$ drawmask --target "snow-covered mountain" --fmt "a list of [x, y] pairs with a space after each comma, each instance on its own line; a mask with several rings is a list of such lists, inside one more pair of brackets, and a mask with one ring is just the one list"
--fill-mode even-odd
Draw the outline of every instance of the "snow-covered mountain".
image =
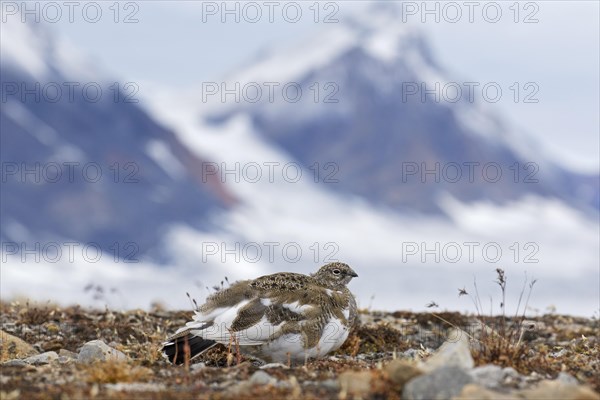
[[[361, 305], [387, 309], [421, 308], [432, 299], [449, 308], [469, 307], [456, 296], [456, 287], [468, 285], [477, 274], [479, 287], [489, 289], [489, 273], [500, 265], [516, 280], [526, 271], [540, 280], [532, 305], [540, 309], [553, 304], [560, 310], [586, 315], [596, 310], [598, 250], [598, 176], [579, 176], [557, 166], [526, 133], [512, 129], [506, 120], [465, 99], [456, 104], [402, 100], [402, 82], [444, 82], [450, 79], [435, 61], [421, 33], [408, 26], [383, 22], [389, 17], [376, 11], [329, 28], [298, 46], [277, 50], [225, 78], [229, 90], [249, 84], [247, 93], [240, 93], [238, 102], [231, 93], [221, 102], [221, 92], [208, 96], [206, 84], [190, 88], [189, 92], [156, 91], [145, 103], [155, 116], [171, 127], [190, 149], [201, 151], [220, 163], [217, 175], [241, 203], [220, 216], [220, 230], [205, 234], [181, 226], [171, 231], [169, 243], [178, 263], [190, 265], [202, 257], [216, 270], [227, 266], [229, 279], [247, 276], [247, 270], [275, 272], [287, 268], [308, 273], [331, 256], [357, 266], [366, 278], [352, 283]], [[505, 177], [497, 182], [463, 179], [460, 183], [413, 180], [402, 181], [402, 162], [432, 167], [434, 163], [493, 162], [501, 167]], [[254, 263], [237, 263], [224, 250], [237, 246], [259, 245], [263, 255]], [[298, 82], [304, 95], [296, 102], [282, 100], [277, 90], [271, 103], [266, 87]], [[337, 83], [336, 103], [314, 102], [314, 84]], [[515, 183], [510, 167], [517, 163], [521, 167], [535, 162], [537, 183], [524, 181], [525, 168]], [[305, 168], [299, 182], [282, 175], [282, 166], [299, 161]], [[282, 255], [282, 246], [297, 243], [303, 254], [298, 260]], [[196, 244], [208, 240], [222, 245], [217, 253], [207, 256]], [[247, 174], [223, 174], [224, 169], [235, 170], [236, 164], [241, 172], [245, 166], [261, 166], [262, 177], [258, 180], [252, 167]], [[502, 256], [492, 262], [480, 251], [485, 245], [500, 249]], [[442, 252], [456, 244], [462, 253], [456, 260]], [[263, 87], [263, 98], [252, 103], [252, 85]], [[279, 242], [273, 261], [269, 259], [267, 243]], [[578, 302], [568, 293], [585, 293], [590, 302]], [[314, 162], [321, 166], [319, 182], [314, 181]], [[471, 260], [466, 242], [479, 246]], [[267, 165], [274, 166], [274, 180], [269, 179]], [[336, 183], [323, 181], [333, 170]], [[415, 255], [406, 250], [412, 245], [418, 246]], [[338, 169], [323, 168], [332, 161]]]
[[1, 61], [2, 107], [0, 112], [2, 176], [0, 217], [2, 221], [0, 234], [3, 240], [26, 244], [32, 250], [35, 242], [61, 239], [97, 244], [107, 252], [119, 245], [120, 256], [138, 259], [150, 251], [155, 257], [161, 257], [160, 240], [167, 226], [177, 222], [184, 222], [196, 227], [206, 225], [209, 212], [229, 206], [234, 202], [217, 179], [201, 177], [202, 157], [189, 151], [172, 132], [159, 124], [138, 105], [134, 86], [111, 79], [80, 53], [43, 26], [10, 21], [2, 24]]
[[[333, 190], [367, 199], [372, 203], [401, 211], [440, 212], [443, 199], [447, 195], [464, 202], [487, 201], [502, 204], [531, 195], [555, 198], [581, 210], [599, 210], [599, 177], [579, 175], [566, 170], [542, 153], [542, 148], [527, 132], [520, 132], [485, 108], [481, 96], [471, 99], [465, 86], [460, 84], [460, 79], [449, 75], [436, 60], [422, 32], [401, 21], [389, 6], [378, 4], [365, 15], [352, 17], [296, 47], [285, 49], [245, 67], [227, 79], [226, 87], [230, 89], [239, 84], [242, 94], [239, 104], [229, 95], [225, 104], [220, 104], [222, 90], [216, 95], [202, 94], [213, 101], [212, 109], [203, 117], [215, 126], [237, 115], [247, 115], [251, 120], [253, 129], [266, 139], [274, 143], [307, 168], [334, 162], [336, 182], [328, 185]], [[277, 82], [272, 98], [266, 95], [266, 82]], [[256, 102], [254, 86], [262, 87], [263, 92]], [[453, 92], [452, 87], [460, 87], [462, 93]], [[281, 93], [287, 83], [287, 94]], [[301, 87], [302, 97], [296, 94]]]
[[[456, 289], [470, 283], [475, 273], [483, 293], [496, 267], [504, 267], [511, 279], [526, 271], [540, 281], [531, 305], [540, 309], [553, 304], [562, 312], [588, 315], [597, 310], [598, 222], [598, 177], [582, 177], [558, 167], [525, 133], [514, 130], [506, 120], [463, 98], [457, 104], [403, 96], [403, 83], [442, 82], [453, 80], [435, 59], [421, 31], [393, 21], [393, 10], [377, 8], [325, 28], [318, 36], [298, 46], [274, 51], [226, 78], [228, 88], [249, 83], [263, 88], [262, 99], [253, 103], [251, 89], [241, 101], [220, 102], [220, 93], [205, 101], [206, 85], [183, 91], [145, 92], [139, 104], [91, 103], [87, 101], [47, 103], [8, 101], [2, 104], [2, 161], [36, 163], [58, 160], [93, 161], [104, 167], [104, 174], [114, 174], [109, 166], [133, 160], [139, 167], [137, 184], [106, 182], [22, 184], [16, 175], [2, 183], [2, 239], [25, 241], [34, 233], [109, 244], [119, 240], [144, 242], [147, 249], [158, 243], [161, 251], [147, 251], [149, 261], [137, 264], [115, 263], [108, 259], [92, 266], [79, 257], [76, 262], [32, 263], [24, 267], [19, 255], [7, 257], [2, 269], [2, 295], [26, 294], [33, 297], [83, 303], [81, 288], [90, 281], [128, 296], [126, 300], [111, 305], [146, 306], [154, 299], [173, 307], [189, 307], [186, 290], [197, 296], [204, 285], [216, 284], [226, 276], [232, 281], [284, 270], [311, 272], [320, 264], [334, 259], [350, 263], [361, 275], [351, 284], [361, 306], [379, 309], [422, 308], [433, 299], [445, 308], [464, 309], [470, 306], [456, 296]], [[47, 43], [30, 28], [17, 36], [35, 38], [27, 45], [6, 47], [14, 56], [1, 58], [2, 82], [63, 80], [100, 81], [94, 67], [53, 39]], [[405, 168], [436, 166], [461, 165], [463, 178], [456, 182], [411, 174]], [[502, 169], [503, 177], [494, 183], [481, 177], [481, 168], [471, 183], [464, 162], [495, 163]], [[536, 165], [535, 183], [523, 180], [532, 170], [522, 169], [516, 183], [513, 176], [515, 166]], [[294, 167], [284, 174], [283, 166], [298, 162], [303, 166], [301, 179], [293, 180]], [[210, 160], [219, 171], [204, 175], [202, 160]], [[502, 253], [492, 260], [481, 249], [488, 244]], [[271, 103], [265, 83], [278, 83]], [[290, 100], [299, 84], [303, 94], [297, 102]], [[292, 84], [286, 101], [280, 88]], [[256, 180], [256, 165], [263, 176]]]

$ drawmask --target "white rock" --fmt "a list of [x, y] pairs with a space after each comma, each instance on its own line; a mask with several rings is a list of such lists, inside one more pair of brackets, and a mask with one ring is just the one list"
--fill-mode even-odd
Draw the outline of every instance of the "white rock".
[[199, 362], [201, 363], [196, 363], [191, 365], [190, 368], [193, 371], [198, 371], [203, 369], [206, 368], [206, 364], [203, 362]]
[[277, 381], [277, 379], [271, 376], [267, 373], [261, 370], [257, 371], [251, 376], [249, 380], [250, 384], [255, 385], [274, 385]]
[[166, 385], [159, 383], [146, 383], [135, 382], [131, 383], [122, 383], [108, 384], [104, 385], [106, 389], [113, 391], [133, 392], [137, 391], [150, 392], [157, 392], [166, 390]]
[[123, 353], [115, 349], [108, 346], [107, 344], [100, 340], [94, 340], [84, 344], [78, 355], [78, 361], [84, 363], [91, 363], [97, 361], [106, 361], [110, 360], [121, 361], [127, 360], [127, 356]]
[[563, 384], [568, 385], [577, 385], [579, 384], [578, 380], [574, 377], [564, 372], [560, 372], [556, 380], [557, 381]]
[[450, 399], [459, 395], [464, 386], [472, 382], [472, 378], [462, 369], [455, 366], [439, 368], [429, 374], [419, 376], [409, 381], [403, 389], [402, 398], [408, 400]]
[[424, 372], [430, 372], [442, 367], [448, 367], [455, 366], [465, 370], [472, 369], [474, 365], [474, 361], [471, 355], [469, 343], [469, 339], [466, 333], [461, 330], [453, 329], [449, 331], [448, 339], [425, 363], [421, 363], [419, 366]]
[[495, 389], [502, 386], [506, 373], [502, 368], [496, 365], [483, 365], [485, 366], [478, 367], [470, 371], [469, 370], [469, 375], [473, 378], [474, 382], [483, 387], [490, 389]]
[[269, 363], [259, 367], [260, 369], [279, 368], [288, 369], [290, 368], [286, 365], [281, 363]]

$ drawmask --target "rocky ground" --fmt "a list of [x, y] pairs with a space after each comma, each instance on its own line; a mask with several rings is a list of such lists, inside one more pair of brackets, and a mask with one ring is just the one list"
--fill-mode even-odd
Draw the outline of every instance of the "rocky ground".
[[158, 309], [149, 312], [136, 310], [126, 312], [90, 310], [77, 307], [34, 306], [24, 303], [0, 303], [2, 329], [0, 333], [0, 399], [26, 398], [31, 399], [43, 398], [78, 399], [82, 398], [203, 399], [283, 398], [288, 399], [401, 399], [460, 398], [469, 399], [599, 399], [600, 346], [597, 320], [557, 315], [547, 315], [527, 320], [511, 318], [466, 316], [458, 313], [362, 312], [359, 324], [341, 349], [325, 358], [297, 366], [261, 364], [236, 354], [225, 346], [217, 346], [187, 366], [171, 366], [158, 353], [160, 342], [190, 317], [190, 311], [170, 312]]

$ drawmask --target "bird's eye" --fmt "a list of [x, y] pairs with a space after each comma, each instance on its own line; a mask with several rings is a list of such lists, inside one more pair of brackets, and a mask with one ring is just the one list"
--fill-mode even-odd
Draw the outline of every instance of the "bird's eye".
[[335, 269], [332, 271], [334, 275], [338, 275], [342, 272], [338, 269]]

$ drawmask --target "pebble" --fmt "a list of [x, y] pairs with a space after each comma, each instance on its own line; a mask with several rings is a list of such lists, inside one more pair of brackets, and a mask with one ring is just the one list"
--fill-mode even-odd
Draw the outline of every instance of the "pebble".
[[455, 329], [451, 329], [448, 335], [448, 339], [442, 345], [426, 362], [421, 364], [420, 367], [424, 372], [430, 372], [440, 368], [454, 366], [462, 369], [469, 370], [474, 367], [474, 361], [471, 354], [468, 335], [463, 331]]
[[277, 381], [274, 383], [274, 387], [275, 387], [278, 389], [283, 389], [287, 390], [292, 388], [292, 383], [288, 381], [284, 380], [282, 381]]
[[327, 379], [322, 381], [305, 380], [301, 382], [302, 386], [310, 389], [311, 390], [315, 388], [323, 388], [334, 391], [340, 391], [340, 384], [339, 380], [335, 379]]
[[461, 368], [456, 366], [438, 368], [429, 374], [416, 377], [407, 383], [404, 388], [402, 397], [407, 400], [435, 400], [449, 399], [460, 394], [464, 386], [472, 382], [471, 376]]
[[107, 344], [100, 340], [94, 340], [84, 344], [78, 355], [78, 361], [82, 363], [91, 363], [97, 361], [104, 361], [111, 360], [122, 361], [127, 360], [127, 356], [123, 353], [115, 349], [108, 346]]
[[60, 349], [58, 353], [59, 356], [66, 357], [70, 358], [77, 359], [78, 356], [77, 353], [64, 349]]
[[340, 385], [338, 380], [334, 379], [327, 379], [320, 382], [319, 383], [320, 386], [329, 390], [336, 391], [340, 390]]
[[550, 353], [549, 356], [553, 358], [560, 358], [565, 356], [566, 353], [567, 355], [567, 350], [563, 348], [563, 349], [559, 350], [561, 351]]
[[506, 375], [504, 369], [496, 365], [486, 365], [472, 369], [469, 373], [475, 383], [483, 387], [490, 389], [495, 389], [500, 388], [502, 384]]
[[290, 368], [286, 365], [281, 363], [267, 363], [269, 364], [265, 364], [259, 367], [261, 369], [278, 368], [288, 369]]
[[267, 373], [261, 370], [260, 370], [253, 373], [249, 380], [249, 383], [253, 385], [274, 385], [277, 381], [277, 379], [271, 376]]
[[279, 382], [277, 379], [271, 376], [262, 370], [257, 370], [249, 379], [249, 380], [236, 383], [233, 381], [226, 381], [222, 383], [230, 383], [226, 386], [222, 386], [220, 387], [226, 389], [224, 392], [226, 396], [236, 398], [243, 394], [248, 393], [253, 386], [263, 386], [270, 385], [277, 386]]
[[[15, 332], [16, 330], [16, 323], [10, 322], [5, 322], [1, 325], [3, 326], [3, 330], [9, 332]], [[1, 330], [0, 332], [2, 332]]]
[[58, 362], [61, 364], [67, 364], [71, 363], [76, 362], [76, 359], [70, 358], [71, 357], [60, 356], [59, 354]]
[[29, 364], [19, 359], [13, 359], [15, 360], [10, 360], [3, 363], [2, 364], [3, 367], [24, 367], [29, 365]]
[[166, 385], [161, 383], [145, 383], [135, 382], [133, 383], [124, 383], [104, 384], [105, 388], [112, 391], [127, 392], [157, 392], [166, 390]]
[[560, 372], [557, 378], [556, 377], [556, 381], [561, 383], [562, 384], [573, 385], [577, 385], [579, 384], [578, 380], [574, 377], [564, 372]]
[[193, 371], [198, 371], [203, 369], [206, 368], [206, 364], [204, 362], [201, 362], [190, 365], [190, 369]]
[[32, 365], [39, 365], [48, 364], [59, 359], [59, 357], [57, 353], [53, 351], [49, 351], [44, 353], [28, 357], [23, 360], [26, 363]]

